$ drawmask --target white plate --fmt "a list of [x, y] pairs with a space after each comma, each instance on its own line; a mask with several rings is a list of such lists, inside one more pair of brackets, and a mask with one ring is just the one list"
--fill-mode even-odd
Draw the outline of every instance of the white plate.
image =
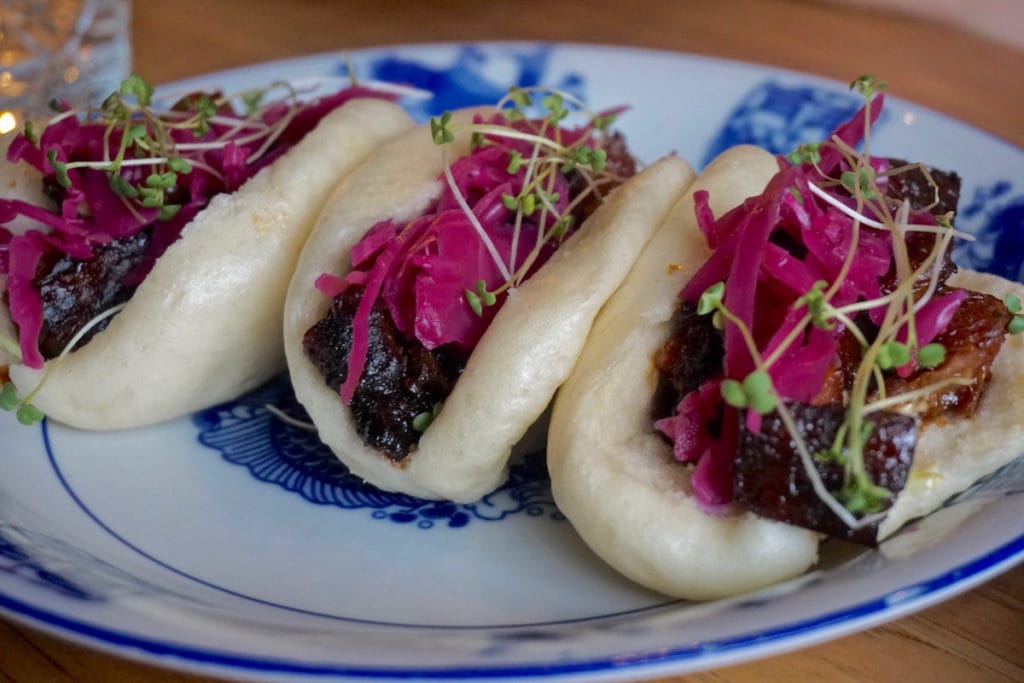
[[[813, 643], [890, 620], [965, 590], [1024, 559], [1024, 495], [1024, 459], [875, 552], [858, 553], [827, 543], [823, 567], [806, 576], [760, 594], [702, 605], [672, 601], [629, 584], [596, 561], [557, 512], [538, 466], [519, 466], [510, 485], [472, 506], [431, 503], [372, 491], [349, 480], [310, 435], [271, 418], [263, 405], [293, 406], [286, 382], [278, 381], [237, 402], [154, 428], [110, 434], [81, 433], [52, 423], [23, 429], [7, 414], [0, 415], [0, 608], [13, 617], [81, 642], [136, 659], [183, 669], [252, 678], [633, 678], [724, 665]], [[635, 151], [646, 161], [673, 149], [700, 165], [730, 143], [750, 140], [784, 152], [823, 135], [858, 106], [844, 86], [795, 73], [684, 55], [599, 47], [490, 44], [429, 46], [359, 51], [350, 56], [363, 77], [408, 81], [436, 92], [435, 101], [408, 103], [420, 119], [435, 110], [496, 99], [511, 84], [547, 83], [578, 93], [599, 107], [628, 102], [634, 109], [620, 120]], [[983, 237], [960, 260], [1018, 278], [1024, 256], [1024, 154], [1020, 149], [918, 106], [892, 99], [873, 135], [873, 149], [960, 171], [964, 177], [961, 226]], [[261, 65], [190, 80], [182, 85], [236, 88], [343, 71], [343, 55], [335, 54]]]

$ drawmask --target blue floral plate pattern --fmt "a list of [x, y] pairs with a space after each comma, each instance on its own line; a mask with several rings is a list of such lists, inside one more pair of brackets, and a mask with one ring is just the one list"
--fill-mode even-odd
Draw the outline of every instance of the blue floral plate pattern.
[[[4, 456], [0, 461], [0, 609], [10, 616], [95, 647], [164, 666], [255, 679], [631, 679], [723, 665], [817, 642], [895, 618], [970, 588], [1024, 558], [1024, 458], [1018, 460], [874, 551], [858, 552], [825, 543], [821, 565], [806, 576], [762, 592], [707, 604], [689, 604], [649, 593], [614, 575], [584, 547], [552, 502], [542, 452], [514, 464], [509, 483], [475, 503], [459, 505], [379, 491], [350, 474], [300, 422], [305, 418], [284, 377], [234, 401], [153, 428], [108, 434], [83, 433], [50, 423], [26, 429], [0, 414]], [[349, 56], [361, 77], [408, 83], [435, 95], [402, 102], [419, 121], [450, 108], [496, 100], [511, 85], [550, 84], [585, 98], [596, 106], [632, 105], [620, 122], [637, 154], [647, 162], [672, 149], [701, 166], [730, 145], [747, 141], [781, 153], [822, 136], [857, 109], [858, 101], [840, 84], [799, 74], [678, 54], [589, 46], [514, 43], [425, 46], [359, 51]], [[892, 99], [873, 136], [874, 149], [961, 172], [964, 188], [958, 225], [979, 238], [957, 249], [959, 264], [1020, 280], [1024, 273], [1024, 151], [909, 102]], [[230, 90], [281, 79], [344, 74], [345, 55], [330, 54], [255, 66], [191, 79], [181, 87], [215, 86]]]

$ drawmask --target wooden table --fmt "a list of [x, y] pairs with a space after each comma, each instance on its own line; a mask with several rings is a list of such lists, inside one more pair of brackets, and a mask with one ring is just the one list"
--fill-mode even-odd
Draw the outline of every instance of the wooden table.
[[[152, 81], [161, 82], [221, 68], [326, 50], [427, 41], [498, 39], [532, 39], [633, 45], [707, 54], [792, 68], [844, 80], [865, 72], [882, 73], [896, 94], [950, 114], [1024, 147], [1024, 52], [951, 26], [837, 3], [770, 0], [679, 2], [631, 2], [624, 0], [519, 0], [492, 4], [477, 0], [342, 2], [319, 0], [178, 0], [174, 2], [136, 1], [133, 32], [136, 69]], [[870, 631], [774, 658], [687, 677], [692, 681], [817, 680], [842, 681], [896, 680], [949, 681], [1024, 681], [1024, 568], [1019, 568], [944, 604]], [[0, 681], [193, 681], [198, 679], [141, 665], [72, 645], [12, 622], [0, 620]]]

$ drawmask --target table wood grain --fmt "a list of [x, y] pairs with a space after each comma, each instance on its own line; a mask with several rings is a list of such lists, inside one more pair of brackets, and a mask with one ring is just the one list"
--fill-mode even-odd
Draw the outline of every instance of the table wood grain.
[[[331, 2], [327, 0], [178, 0], [174, 2], [135, 1], [132, 33], [136, 69], [152, 81], [163, 82], [212, 70], [321, 51], [416, 42], [497, 39], [565, 41], [628, 45], [697, 53], [774, 65], [818, 74], [846, 81], [866, 71], [883, 75], [894, 93], [954, 116], [1019, 145], [1024, 145], [1024, 52], [952, 25], [849, 3], [772, 0], [634, 2], [607, 0], [518, 0], [514, 2], [381, 0], [376, 2]], [[725, 682], [822, 680], [835, 681], [1024, 681], [1024, 568], [1019, 567], [946, 603], [858, 634], [759, 661], [663, 681]], [[0, 681], [127, 681], [184, 682], [204, 679], [141, 664], [60, 640], [10, 620], [0, 620]]]

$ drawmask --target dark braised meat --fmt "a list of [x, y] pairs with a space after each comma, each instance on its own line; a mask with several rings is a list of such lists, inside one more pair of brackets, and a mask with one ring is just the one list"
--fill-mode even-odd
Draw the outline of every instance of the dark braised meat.
[[708, 380], [720, 374], [723, 368], [724, 344], [722, 333], [712, 325], [712, 315], [697, 315], [695, 303], [683, 302], [673, 315], [671, 336], [661, 349], [655, 354], [654, 363], [660, 371], [653, 407], [653, 415], [656, 420], [673, 414], [682, 398]]
[[[938, 192], [938, 203], [928, 210], [934, 215], [941, 215], [951, 212], [956, 212], [960, 194], [961, 179], [957, 173], [929, 168], [929, 172], [935, 182], [935, 186], [931, 185], [919, 167], [888, 177], [888, 188], [886, 192], [887, 196], [908, 200], [914, 210], [923, 210], [931, 206], [936, 199], [935, 192], [937, 186]], [[892, 168], [908, 165], [906, 160], [893, 158], [888, 160]]]
[[[862, 356], [860, 344], [855, 336], [848, 330], [844, 330], [838, 340], [838, 347], [836, 357], [826, 372], [821, 390], [811, 401], [812, 405], [819, 406], [832, 404], [839, 405], [843, 404], [845, 399], [845, 391], [852, 387]], [[856, 321], [859, 328], [866, 331], [871, 327], [870, 320], [865, 316], [859, 316]]]
[[936, 368], [928, 370], [921, 369], [906, 379], [893, 375], [886, 380], [886, 393], [890, 395], [918, 390], [945, 379], [956, 377], [974, 379], [974, 384], [962, 387], [951, 387], [931, 393], [910, 403], [913, 412], [926, 419], [945, 413], [953, 413], [967, 418], [975, 413], [992, 374], [991, 366], [1003, 343], [1011, 315], [1002, 301], [992, 295], [969, 291], [968, 296], [961, 304], [945, 331], [934, 340], [946, 348], [946, 360]]
[[[603, 181], [598, 186], [598, 192], [592, 192], [581, 202], [574, 213], [577, 227], [587, 219], [601, 204], [603, 199], [607, 194], [624, 180], [636, 174], [637, 170], [635, 160], [630, 153], [624, 138], [619, 132], [615, 132], [608, 140], [604, 148], [607, 155], [605, 167], [606, 171], [620, 179]], [[581, 173], [574, 171], [568, 174], [571, 195], [575, 197], [588, 188], [588, 183]]]
[[[774, 412], [764, 418], [760, 432], [754, 433], [741, 429], [739, 450], [733, 462], [734, 494], [736, 499], [758, 515], [871, 546], [876, 542], [877, 524], [852, 531], [818, 498], [806, 473], [796, 447], [778, 413]], [[866, 470], [872, 481], [896, 494], [904, 488], [918, 437], [915, 418], [895, 413], [879, 412], [868, 416], [873, 428], [864, 450]], [[845, 412], [842, 406], [813, 406], [797, 403], [787, 404], [811, 455], [831, 448]], [[843, 487], [843, 465], [815, 460], [815, 467], [827, 490], [835, 494]]]
[[[138, 284], [130, 284], [132, 271], [141, 263], [150, 241], [150, 231], [144, 230], [135, 235], [94, 248], [94, 258], [81, 260], [54, 252], [38, 266], [34, 283], [40, 294], [43, 306], [43, 324], [39, 339], [39, 349], [44, 358], [51, 359], [59, 355], [81, 329], [100, 313], [129, 300]], [[77, 349], [107, 327], [112, 318], [107, 318], [93, 327], [77, 344]]]
[[[956, 211], [959, 199], [961, 179], [955, 172], [947, 172], [936, 169], [928, 169], [936, 185], [930, 184], [919, 167], [888, 177], [887, 195], [894, 198], [908, 200], [914, 210], [924, 210], [934, 202], [937, 186], [939, 202], [929, 210], [934, 215], [939, 216]], [[909, 232], [905, 239], [911, 269], [918, 269], [935, 247], [936, 234], [923, 232]], [[939, 281], [940, 288], [957, 269], [951, 258], [952, 245], [943, 255]], [[889, 293], [895, 288], [897, 281], [896, 269], [894, 265], [880, 282], [883, 292]], [[889, 159], [893, 168], [906, 165], [906, 161], [898, 159]], [[926, 277], [920, 279], [915, 288], [927, 285], [931, 273], [926, 273]]]
[[[448, 396], [466, 363], [467, 354], [452, 346], [427, 351], [418, 341], [407, 338], [393, 323], [384, 303], [378, 300], [373, 308], [369, 320], [369, 345], [366, 365], [350, 407], [359, 433], [366, 444], [381, 451], [394, 461], [400, 462], [415, 449], [421, 434], [413, 428], [413, 420], [419, 414], [430, 411]], [[361, 289], [351, 288], [334, 299], [327, 316], [308, 330], [304, 337], [304, 351], [324, 377], [327, 385], [337, 392], [347, 375], [347, 366], [352, 344], [352, 324], [362, 293]]]

